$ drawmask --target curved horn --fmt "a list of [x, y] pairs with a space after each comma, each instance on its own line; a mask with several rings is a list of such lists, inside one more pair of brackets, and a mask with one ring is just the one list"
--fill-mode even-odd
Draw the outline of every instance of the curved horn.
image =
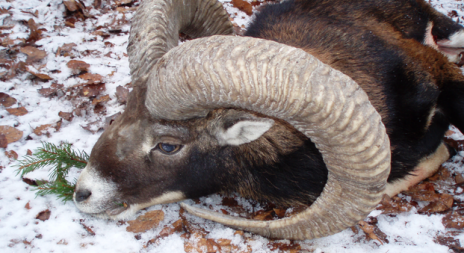
[[137, 9], [136, 16], [132, 22], [128, 48], [127, 49], [129, 57], [132, 78], [135, 80], [148, 74], [153, 66], [159, 58], [172, 48], [178, 45], [179, 35], [180, 31], [194, 38], [209, 36], [217, 34], [228, 35], [233, 34], [233, 27], [228, 15], [221, 4], [216, 0], [144, 0]]
[[274, 42], [259, 39], [227, 36], [214, 36], [187, 42], [167, 52], [157, 63], [147, 81], [148, 88], [145, 104], [154, 117], [170, 120], [182, 120], [205, 115], [212, 109], [221, 108], [241, 108], [284, 119], [310, 138], [321, 152], [329, 172], [328, 180], [320, 197], [305, 211], [290, 218], [272, 221], [253, 221], [224, 215], [209, 211], [182, 205], [185, 209], [194, 214], [233, 227], [274, 238], [299, 239], [310, 239], [330, 235], [354, 225], [368, 214], [380, 201], [385, 188], [390, 169], [390, 153], [389, 140], [379, 115], [369, 102], [366, 94], [351, 78], [324, 64], [302, 50]]

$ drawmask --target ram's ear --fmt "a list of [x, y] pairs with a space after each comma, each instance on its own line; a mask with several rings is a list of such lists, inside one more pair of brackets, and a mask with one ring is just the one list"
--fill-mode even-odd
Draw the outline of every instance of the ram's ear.
[[220, 145], [232, 145], [236, 146], [251, 142], [259, 138], [271, 128], [274, 124], [274, 120], [266, 118], [257, 117], [251, 114], [232, 110], [227, 113], [221, 116], [216, 124], [215, 135]]

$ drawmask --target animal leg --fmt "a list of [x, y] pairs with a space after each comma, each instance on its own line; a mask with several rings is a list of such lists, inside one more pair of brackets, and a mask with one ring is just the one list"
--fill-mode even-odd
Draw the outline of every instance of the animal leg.
[[411, 175], [408, 175], [402, 179], [394, 181], [394, 182], [387, 184], [386, 190], [386, 194], [391, 197], [396, 195], [402, 191], [408, 190], [412, 186], [416, 185], [416, 184], [432, 175], [438, 170], [439, 166], [450, 158], [450, 152], [447, 147], [443, 142], [437, 149], [434, 153], [422, 159], [418, 165], [414, 169]]

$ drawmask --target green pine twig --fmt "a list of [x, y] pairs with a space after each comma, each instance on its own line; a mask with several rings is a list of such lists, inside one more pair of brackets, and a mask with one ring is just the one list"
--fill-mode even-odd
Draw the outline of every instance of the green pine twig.
[[53, 194], [65, 202], [72, 199], [72, 197], [76, 183], [67, 181], [66, 177], [70, 169], [74, 167], [81, 169], [85, 167], [89, 158], [88, 154], [83, 151], [76, 151], [72, 149], [70, 143], [63, 143], [57, 146], [57, 145], [51, 143], [43, 142], [42, 147], [36, 150], [32, 156], [25, 156], [23, 160], [18, 160], [18, 173], [22, 177], [28, 173], [44, 167], [50, 167], [49, 181], [37, 181], [37, 187], [33, 190], [37, 190], [37, 195]]

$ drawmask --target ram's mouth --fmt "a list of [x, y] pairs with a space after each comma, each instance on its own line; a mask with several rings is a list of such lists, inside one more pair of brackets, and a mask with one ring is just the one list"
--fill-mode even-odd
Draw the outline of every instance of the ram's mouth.
[[128, 217], [132, 215], [131, 208], [128, 204], [124, 203], [120, 204], [121, 203], [115, 203], [109, 207], [104, 211], [103, 211], [96, 213], [87, 213], [90, 215], [99, 218], [116, 220], [128, 218]]
[[112, 207], [108, 209], [103, 213], [105, 213], [109, 216], [115, 216], [120, 214], [125, 211], [129, 209], [129, 205], [124, 202], [122, 204], [116, 203], [115, 206]]

